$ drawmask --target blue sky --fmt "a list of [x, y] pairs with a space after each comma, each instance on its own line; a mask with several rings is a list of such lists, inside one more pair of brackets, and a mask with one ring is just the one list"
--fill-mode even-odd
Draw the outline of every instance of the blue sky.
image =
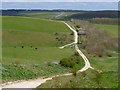
[[118, 1], [120, 0], [2, 0], [3, 4], [2, 2], [2, 7], [0, 9], [50, 9], [48, 10], [57, 9], [63, 9], [72, 10], [70, 9], [75, 10], [117, 10], [118, 8]]
[[118, 2], [120, 0], [2, 0], [2, 2]]

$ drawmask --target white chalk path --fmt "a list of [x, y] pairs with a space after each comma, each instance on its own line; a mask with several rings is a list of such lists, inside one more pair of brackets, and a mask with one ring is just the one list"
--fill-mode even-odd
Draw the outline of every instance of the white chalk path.
[[62, 23], [65, 23], [70, 29], [71, 30], [74, 32], [74, 42], [63, 46], [59, 48], [62, 49], [68, 46], [73, 45], [74, 45], [76, 50], [83, 59], [85, 63], [85, 66], [77, 72], [77, 73], [85, 71], [90, 68], [90, 69], [94, 69], [90, 64], [89, 60], [87, 58], [78, 47], [77, 42], [78, 44], [78, 34], [76, 30], [74, 29], [68, 24], [64, 22]]

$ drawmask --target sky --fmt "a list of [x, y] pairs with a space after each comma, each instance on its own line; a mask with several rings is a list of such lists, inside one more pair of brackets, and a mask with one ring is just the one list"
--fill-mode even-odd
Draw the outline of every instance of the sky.
[[94, 11], [99, 10], [117, 10], [118, 8], [117, 2], [3, 2], [2, 7], [2, 9], [44, 9], [48, 10], [57, 9], [72, 10], [86, 10], [86, 11], [90, 10]]
[[0, 9], [44, 9], [48, 10], [57, 9], [72, 10], [87, 10], [85, 11], [92, 10], [92, 11], [99, 10], [118, 10], [118, 1], [120, 0], [2, 0], [2, 7], [0, 7]]
[[3, 2], [118, 2], [120, 0], [0, 0]]

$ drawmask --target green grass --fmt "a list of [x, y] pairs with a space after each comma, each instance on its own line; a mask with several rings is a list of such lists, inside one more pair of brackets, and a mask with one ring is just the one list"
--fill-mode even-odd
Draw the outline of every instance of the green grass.
[[[57, 40], [54, 38], [56, 38], [55, 33], [62, 33], [66, 34], [70, 33], [70, 30], [69, 29], [64, 23], [56, 21], [51, 20], [34, 18], [20, 17], [13, 16], [9, 17], [10, 16], [4, 16], [3, 18], [2, 16], [3, 22], [2, 28], [3, 36], [2, 34], [3, 40], [2, 47], [2, 58], [3, 68], [8, 71], [10, 71], [6, 73], [3, 69], [3, 77], [5, 81], [11, 80], [22, 79], [26, 78], [33, 78], [41, 76], [54, 75], [54, 74], [66, 72], [66, 71], [70, 69], [67, 69], [60, 66], [56, 66], [52, 67], [52, 70], [48, 67], [44, 64], [48, 62], [50, 62], [51, 63], [55, 61], [59, 62], [61, 59], [69, 56], [74, 53], [72, 48], [67, 48], [63, 50], [59, 49], [59, 45]], [[38, 64], [39, 68], [35, 68], [36, 72], [40, 73], [36, 76], [34, 76], [35, 73], [32, 71], [33, 70], [26, 67], [30, 64], [34, 65], [37, 64]], [[30, 71], [30, 74], [34, 74], [30, 77], [28, 73], [24, 70], [19, 69], [23, 67], [19, 66], [24, 64], [25, 65], [25, 69]], [[15, 66], [20, 72], [15, 71]], [[22, 73], [23, 71], [24, 75], [21, 74], [20, 73]], [[44, 68], [48, 68], [49, 69], [44, 69]], [[20, 74], [21, 75], [16, 76], [19, 74]], [[62, 68], [59, 70], [57, 69]], [[24, 46], [24, 48], [21, 47]], [[34, 49], [37, 48], [37, 50]], [[13, 65], [16, 64], [16, 66]]]
[[118, 53], [114, 51], [112, 53], [112, 57], [109, 57], [105, 55], [106, 56], [101, 57], [95, 56], [97, 57], [92, 56], [89, 54], [84, 50], [82, 50], [89, 60], [91, 64], [91, 66], [95, 68], [95, 70], [99, 70], [103, 72], [101, 73], [96, 73], [95, 71], [89, 70], [86, 71], [82, 73], [77, 74], [77, 76], [72, 76], [74, 75], [70, 76], [64, 77], [53, 78], [53, 80], [48, 81], [45, 83], [39, 86], [38, 88], [118, 88]]
[[24, 13], [20, 13], [20, 15], [30, 17], [43, 18], [47, 19], [55, 17], [57, 14], [57, 12], [22, 12]]
[[[3, 39], [2, 58], [3, 68], [2, 66], [3, 76], [3, 82], [8, 81], [22, 79], [28, 79], [46, 76], [49, 76], [62, 73], [71, 72], [70, 68], [61, 67], [60, 65], [55, 65], [52, 63], [56, 61], [59, 62], [62, 58], [66, 58], [70, 56], [75, 52], [74, 48], [66, 48], [62, 50], [58, 48], [60, 45], [56, 39], [55, 32], [63, 34], [67, 34], [71, 33], [71, 31], [66, 25], [61, 22], [56, 21], [37, 18], [19, 17], [13, 17], [15, 16], [10, 17], [6, 16], [8, 17], [2, 17], [3, 21], [3, 28], [3, 33], [2, 37]], [[91, 71], [87, 71], [86, 74], [89, 74], [83, 78], [84, 74], [77, 75], [76, 77], [73, 76], [56, 78], [53, 79], [55, 80], [49, 81], [41, 86], [39, 87], [47, 88], [54, 87], [59, 88], [64, 87], [72, 88], [76, 87], [83, 88], [104, 87], [108, 87], [112, 88], [117, 87], [117, 80], [118, 74], [117, 76], [118, 64], [118, 55], [117, 53], [113, 53], [112, 57], [103, 56], [102, 58], [97, 57], [93, 57], [91, 56], [86, 54], [87, 56], [90, 60], [91, 64], [95, 69], [99, 69], [103, 71], [102, 77], [101, 86], [98, 86], [97, 82], [93, 81], [96, 76], [95, 74], [91, 74]], [[112, 36], [117, 37], [117, 26], [115, 25], [95, 24], [103, 30], [107, 32]], [[20, 47], [24, 46], [24, 48]], [[37, 50], [34, 49], [37, 48]], [[90, 77], [93, 76], [92, 78]]]
[[112, 36], [114, 37], [118, 37], [118, 25], [114, 25], [104, 24], [95, 24], [97, 27], [106, 32]]
[[96, 70], [97, 68], [101, 70], [106, 72], [107, 71], [114, 71], [118, 72], [118, 54], [117, 53], [113, 53], [112, 57], [103, 56], [102, 58], [96, 57], [90, 57], [90, 61], [94, 68], [95, 66]]
[[[55, 32], [62, 33], [69, 33], [70, 30], [64, 24], [60, 22], [52, 21], [41, 19], [28, 18], [20, 17], [3, 17], [3, 64], [4, 62], [6, 63], [11, 61], [12, 58], [12, 61], [19, 59], [21, 63], [31, 63], [28, 61], [36, 62], [36, 63], [47, 60], [49, 61], [59, 60], [72, 54], [72, 50], [71, 48], [67, 49], [61, 50], [57, 47], [61, 46], [59, 45], [58, 44], [54, 34]], [[36, 51], [35, 48], [38, 48]], [[24, 48], [21, 47], [24, 46]], [[32, 27], [34, 28], [29, 28]], [[31, 47], [32, 45], [32, 49]], [[25, 23], [27, 24], [24, 24]]]
[[74, 50], [68, 48], [68, 49], [61, 50], [57, 47], [36, 47], [39, 49], [35, 50], [33, 46], [33, 48], [27, 47], [22, 48], [18, 46], [19, 47], [13, 48], [15, 47], [3, 47], [3, 63], [12, 63], [18, 61], [19, 61], [20, 64], [27, 64], [31, 63], [34, 64], [39, 63], [43, 63], [49, 61], [58, 61], [62, 59], [63, 58], [67, 57], [75, 52], [71, 52]]
[[14, 17], [4, 17], [2, 18], [3, 22], [3, 30], [9, 30], [9, 31], [13, 30], [17, 31], [15, 30], [19, 31], [17, 30], [22, 31], [29, 31], [36, 32], [34, 31], [40, 32], [53, 33], [57, 31], [60, 32], [65, 32], [69, 31], [69, 29], [66, 25], [61, 22], [54, 21], [50, 20], [42, 19], [35, 18], [23, 17], [16, 17], [12, 16]]
[[48, 64], [28, 64], [30, 65], [22, 64], [3, 64], [3, 68], [2, 73], [3, 79], [2, 77], [3, 82], [10, 81], [14, 81], [20, 79], [30, 79], [40, 77], [45, 77], [50, 76], [54, 74], [54, 75], [67, 72], [69, 71], [69, 68], [65, 68], [58, 65], [52, 65], [51, 63], [51, 66], [48, 66]]
[[55, 78], [52, 80], [48, 81], [45, 83], [39, 86], [38, 88], [118, 88], [118, 55], [119, 54], [115, 53], [114, 52], [113, 57], [106, 57], [106, 56], [101, 58], [97, 57], [92, 57], [88, 55], [86, 56], [89, 56], [89, 61], [90, 59], [91, 64], [96, 70], [99, 69], [97, 70], [102, 70], [102, 73], [97, 73], [97, 72], [92, 70], [88, 70], [84, 72], [77, 74], [77, 76], [73, 76], [72, 74], [72, 76], [62, 77]]
[[64, 24], [61, 22], [54, 21], [42, 19], [31, 18], [19, 17], [3, 17], [3, 47], [6, 46], [19, 46], [24, 45], [28, 46], [30, 45], [34, 46], [38, 46], [42, 47], [40, 46], [56, 47], [57, 45], [57, 40], [56, 42], [55, 37], [54, 33], [56, 32], [61, 33], [68, 33], [70, 31], [68, 27]]
[[97, 74], [93, 73], [93, 71], [88, 70], [83, 73], [76, 74], [78, 75], [76, 76], [71, 76], [63, 77], [55, 78], [51, 81], [52, 80], [45, 82], [47, 83], [40, 85], [42, 86], [37, 87], [41, 89], [42, 88], [118, 88], [118, 83], [117, 76], [118, 78], [117, 72], [104, 72], [100, 74]]
[[[43, 12], [35, 11], [37, 12], [33, 11], [35, 12], [30, 11], [27, 11], [19, 13], [20, 16], [32, 17], [37, 18], [50, 19], [63, 19], [73, 14], [75, 14], [79, 12]], [[62, 13], [62, 15], [60, 14]], [[56, 17], [57, 15], [58, 17]], [[61, 16], [59, 16], [59, 15], [60, 15]]]

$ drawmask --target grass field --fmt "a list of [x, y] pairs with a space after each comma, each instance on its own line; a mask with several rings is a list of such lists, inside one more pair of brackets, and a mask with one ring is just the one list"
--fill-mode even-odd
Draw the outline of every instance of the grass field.
[[[2, 39], [3, 37], [3, 42], [2, 51], [3, 49], [2, 56], [2, 61], [3, 65], [2, 69], [3, 73], [2, 74], [3, 78], [3, 82], [14, 80], [23, 79], [28, 79], [46, 76], [49, 76], [57, 74], [71, 72], [71, 68], [61, 67], [63, 66], [53, 64], [53, 62], [59, 62], [61, 59], [66, 58], [70, 56], [75, 52], [74, 48], [69, 48], [69, 47], [62, 50], [58, 48], [60, 45], [56, 39], [55, 33], [68, 34], [72, 33], [71, 32], [67, 26], [61, 22], [50, 20], [37, 18], [29, 17], [17, 17], [13, 16], [11, 17], [5, 16], [7, 17], [2, 17], [3, 21], [3, 30], [3, 34]], [[64, 87], [69, 88], [93, 88], [97, 87], [110, 88], [116, 88], [118, 85], [118, 53], [114, 51], [112, 57], [104, 56], [100, 58], [101, 57], [94, 57], [89, 54], [88, 54], [83, 49], [83, 51], [90, 61], [92, 66], [96, 69], [102, 70], [103, 74], [97, 74], [93, 71], [89, 70], [82, 74], [78, 74], [77, 76], [73, 76], [56, 78], [46, 83], [38, 87], [40, 88], [60, 88]], [[97, 24], [96, 24], [100, 29], [106, 31], [110, 35], [115, 37], [119, 37], [117, 35], [118, 32], [117, 25]], [[93, 72], [95, 73], [90, 73]]]
[[44, 12], [36, 11], [37, 12], [33, 11], [35, 12], [29, 11], [27, 12], [22, 12], [18, 14], [21, 16], [32, 17], [36, 18], [40, 18], [44, 19], [42, 18], [47, 19], [64, 19], [69, 16], [73, 14], [76, 14], [80, 12], [46, 12], [48, 11]]
[[48, 19], [52, 18], [51, 19], [55, 17], [55, 16], [59, 14], [56, 12], [22, 12], [24, 13], [20, 13], [20, 15], [30, 17], [43, 18]]
[[114, 37], [118, 37], [118, 25], [114, 25], [104, 24], [95, 24], [97, 27], [104, 31], [108, 33], [112, 36]]
[[[69, 33], [70, 30], [62, 23], [60, 22], [51, 21], [47, 20], [36, 19], [32, 18], [14, 17], [3, 17], [3, 63], [10, 60], [11, 58], [14, 59], [18, 60], [22, 59], [21, 62], [21, 63], [25, 63], [24, 59], [29, 59], [31, 60], [32, 61], [36, 61], [37, 63], [45, 60], [58, 60], [66, 56], [66, 57], [71, 54], [71, 50], [73, 49], [65, 49], [64, 51], [59, 49], [55, 37], [54, 33], [56, 32], [63, 33]], [[21, 47], [24, 46], [24, 48]], [[37, 50], [34, 49], [37, 48]], [[28, 64], [29, 62], [29, 60], [28, 60]], [[47, 24], [47, 28], [46, 26]], [[4, 59], [5, 57], [5, 61]], [[24, 24], [25, 23], [27, 24]], [[55, 52], [52, 52], [53, 51]]]
[[[38, 64], [44, 68], [44, 67], [49, 69], [48, 70], [44, 69], [43, 69], [43, 73], [40, 71], [39, 72], [39, 76], [42, 76], [43, 74], [47, 75], [56, 74], [54, 73], [59, 73], [59, 72], [55, 72], [52, 69], [53, 72], [51, 72], [50, 68], [45, 65], [48, 63], [55, 62], [57, 61], [58, 63], [60, 59], [67, 57], [74, 53], [72, 48], [67, 48], [63, 50], [58, 49], [59, 45], [58, 46], [57, 41], [55, 38], [55, 32], [60, 33], [70, 33], [70, 31], [68, 27], [61, 22], [54, 21], [50, 20], [32, 18], [20, 17], [15, 17], [11, 16], [13, 17], [3, 17], [3, 46], [2, 51], [3, 49], [2, 57], [3, 55], [2, 60], [3, 65], [4, 67], [4, 64], [6, 68], [2, 70], [5, 70], [7, 69], [11, 71], [11, 72], [14, 71], [13, 68], [12, 71], [6, 65], [10, 65], [11, 67], [12, 68], [12, 65], [10, 64], [17, 64], [18, 66], [23, 64], [25, 65], [34, 64]], [[10, 74], [6, 71], [6, 72], [8, 76], [7, 78], [4, 73], [3, 74], [3, 79], [8, 80], [9, 80], [12, 74], [12, 73]], [[52, 68], [56, 70], [60, 68], [62, 70], [59, 70], [60, 72], [62, 71], [64, 72], [64, 68], [66, 73], [66, 68], [58, 66], [56, 66]], [[20, 77], [20, 79], [24, 78], [24, 75]], [[14, 74], [13, 80], [15, 78], [16, 78]], [[27, 69], [30, 69], [26, 67], [24, 67]], [[31, 68], [31, 73], [33, 72]], [[46, 73], [50, 73], [51, 74], [46, 74]], [[37, 67], [36, 70], [38, 69]], [[39, 68], [40, 69], [41, 71], [41, 68]], [[4, 78], [5, 76], [6, 78]], [[35, 49], [36, 48], [38, 49]], [[19, 72], [19, 69], [18, 70]]]

